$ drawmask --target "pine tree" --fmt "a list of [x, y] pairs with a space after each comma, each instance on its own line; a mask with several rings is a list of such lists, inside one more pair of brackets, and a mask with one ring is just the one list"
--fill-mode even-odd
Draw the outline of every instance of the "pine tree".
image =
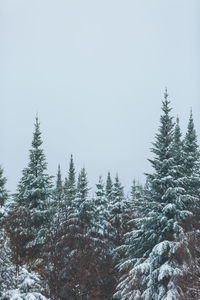
[[70, 161], [68, 175], [65, 182], [65, 189], [64, 187], [65, 199], [66, 205], [67, 205], [71, 206], [76, 196], [76, 186], [75, 169], [73, 160], [73, 156], [71, 154]]
[[97, 223], [102, 227], [102, 231], [104, 231], [108, 230], [108, 223], [106, 223], [108, 220], [109, 216], [108, 203], [108, 199], [106, 198], [103, 181], [101, 176], [99, 176], [99, 180], [97, 184], [96, 185], [96, 189], [94, 201], [95, 209], [95, 218]]
[[[92, 233], [96, 240], [94, 244], [95, 244], [96, 250], [95, 250], [97, 255], [94, 258], [93, 264], [96, 271], [96, 295], [99, 295], [99, 299], [110, 299], [115, 289], [116, 285], [116, 277], [114, 267], [115, 267], [115, 263], [113, 259], [113, 254], [110, 245], [112, 227], [110, 222], [109, 201], [106, 195], [102, 178], [103, 177], [99, 176], [99, 180], [96, 185], [96, 189], [94, 201], [94, 220], [93, 222], [95, 227], [96, 233]], [[93, 292], [93, 297], [95, 295]]]
[[[51, 292], [51, 299], [71, 300], [76, 299], [86, 299], [85, 295], [89, 293], [91, 280], [89, 268], [92, 257], [91, 250], [91, 242], [89, 230], [92, 226], [93, 211], [92, 202], [87, 195], [89, 191], [86, 172], [84, 168], [83, 168], [78, 176], [77, 191], [75, 198], [71, 202], [72, 198], [68, 198], [70, 201], [66, 203], [67, 207], [62, 206], [60, 224], [57, 231], [55, 233], [53, 243], [55, 244], [51, 246], [49, 253], [50, 256], [47, 264], [54, 271], [50, 273], [48, 271], [49, 267], [47, 267], [47, 277]], [[69, 169], [74, 170], [74, 167]], [[71, 195], [74, 196], [73, 192]], [[70, 176], [68, 178], [69, 181]]]
[[[55, 187], [52, 191], [51, 200], [50, 198], [49, 207], [49, 214], [51, 226], [52, 228], [52, 224], [55, 223], [54, 225], [57, 227], [59, 223], [59, 221], [61, 209], [63, 198], [63, 189], [61, 172], [60, 165], [58, 165], [58, 169], [56, 177]], [[57, 222], [54, 221], [57, 220]]]
[[[156, 157], [150, 160], [155, 173], [147, 175], [147, 184], [145, 199], [140, 203], [136, 207], [138, 211], [138, 218], [132, 220], [132, 224], [137, 227], [126, 234], [126, 243], [121, 249], [125, 254], [125, 258], [121, 261], [120, 268], [122, 271], [126, 271], [126, 275], [122, 278], [115, 296], [123, 300], [136, 299], [188, 299], [188, 296], [179, 280], [187, 275], [187, 266], [191, 261], [191, 254], [186, 237], [187, 230], [185, 224], [188, 224], [196, 204], [186, 193], [182, 186], [182, 174], [178, 172], [181, 165], [177, 166], [177, 153], [174, 144], [174, 126], [173, 119], [170, 115], [171, 110], [167, 92], [166, 90], [162, 108], [163, 112], [160, 119], [160, 125], [158, 134], [156, 136], [156, 141], [153, 145], [152, 151]], [[180, 134], [177, 134], [179, 128], [176, 128], [176, 136], [179, 145]]]
[[4, 292], [2, 296], [2, 300], [8, 300], [12, 299], [21, 300], [48, 300], [45, 296], [41, 294], [41, 289], [42, 289], [41, 285], [41, 281], [39, 275], [33, 272], [29, 272], [25, 267], [21, 267], [19, 271], [19, 275], [17, 277], [13, 286], [12, 285]]
[[0, 208], [2, 209], [4, 206], [8, 198], [8, 192], [5, 187], [6, 181], [7, 181], [5, 177], [3, 175], [3, 170], [1, 166], [0, 167]]
[[8, 201], [8, 192], [5, 186], [7, 180], [6, 179], [3, 175], [3, 169], [0, 165], [0, 231], [1, 229], [1, 228], [5, 228], [5, 219], [7, 214], [7, 210], [6, 205]]
[[111, 176], [109, 171], [108, 173], [106, 183], [106, 196], [109, 201], [113, 200], [112, 199], [112, 190], [113, 186]]
[[61, 172], [60, 165], [58, 165], [57, 179], [56, 182], [55, 196], [58, 201], [61, 201], [63, 188], [62, 185], [62, 181]]
[[[45, 156], [41, 147], [42, 143], [40, 128], [38, 117], [36, 117], [35, 130], [33, 135], [32, 146], [30, 150], [28, 167], [23, 170], [23, 175], [19, 183], [17, 192], [15, 196], [15, 203], [12, 209], [11, 209], [9, 218], [10, 222], [9, 235], [10, 233], [11, 245], [13, 242], [15, 249], [16, 243], [20, 242], [21, 252], [26, 255], [26, 259], [32, 260], [41, 256], [41, 250], [44, 244], [47, 229], [49, 221], [49, 208], [52, 184], [50, 175], [49, 177], [46, 172], [47, 166]], [[18, 236], [23, 236], [24, 246], [21, 245], [21, 238], [18, 242], [15, 237]], [[23, 214], [16, 216], [16, 211], [23, 211]], [[16, 224], [22, 224], [18, 227], [15, 227]]]
[[142, 198], [143, 196], [143, 186], [138, 182], [136, 185], [136, 181], [134, 178], [133, 183], [131, 187], [131, 199], [134, 204], [134, 201]]
[[129, 218], [127, 214], [128, 206], [127, 200], [126, 199], [124, 195], [124, 188], [120, 182], [119, 179], [118, 175], [116, 175], [114, 184], [113, 185], [112, 196], [112, 200], [109, 205], [110, 213], [110, 221], [112, 228], [112, 234], [113, 246], [114, 248], [122, 244], [122, 243], [124, 239], [124, 235], [127, 229], [127, 222]]
[[13, 264], [12, 263], [10, 257], [11, 259], [11, 252], [8, 246], [8, 240], [4, 230], [2, 230], [4, 229], [0, 230], [0, 300], [4, 300], [5, 299], [4, 296], [5, 292], [9, 290], [9, 288], [14, 286], [15, 277], [16, 275], [16, 271]]
[[9, 240], [4, 229], [0, 233], [0, 300], [11, 300], [9, 299], [28, 300], [30, 299], [35, 300], [47, 300], [41, 293], [42, 289], [41, 282], [39, 277], [36, 273], [32, 272], [28, 272], [27, 268], [25, 266], [18, 268], [12, 261], [12, 253], [9, 247]]
[[200, 184], [200, 154], [199, 147], [197, 141], [197, 136], [196, 131], [194, 127], [194, 123], [192, 111], [191, 111], [190, 115], [186, 134], [183, 143], [184, 166], [185, 182], [185, 187], [188, 192], [192, 195], [197, 197], [199, 196]]
[[181, 178], [184, 176], [184, 167], [183, 148], [183, 144], [181, 131], [179, 123], [179, 119], [177, 116], [177, 118], [174, 131], [173, 152], [174, 150], [174, 171], [177, 172], [173, 174], [176, 179]]

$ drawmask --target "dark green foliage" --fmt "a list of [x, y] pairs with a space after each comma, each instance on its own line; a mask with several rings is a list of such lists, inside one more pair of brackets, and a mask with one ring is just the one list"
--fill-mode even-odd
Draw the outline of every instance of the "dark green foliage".
[[58, 201], [61, 201], [62, 193], [63, 192], [62, 181], [61, 174], [60, 165], [58, 165], [58, 170], [56, 183], [55, 196]]
[[142, 194], [144, 194], [143, 187], [138, 181], [137, 185], [136, 182], [134, 178], [133, 183], [131, 187], [131, 199], [133, 202], [133, 204], [135, 200], [142, 199], [144, 195]]
[[[23, 175], [19, 183], [17, 193], [15, 196], [15, 201], [9, 215], [10, 230], [10, 238], [13, 234], [13, 230], [17, 230], [18, 234], [24, 236], [24, 244], [21, 250], [21, 253], [26, 253], [26, 260], [29, 256], [31, 260], [41, 255], [41, 250], [45, 240], [45, 236], [49, 221], [50, 214], [49, 209], [52, 183], [51, 182], [51, 177], [47, 175], [46, 171], [47, 167], [45, 156], [41, 147], [42, 143], [38, 119], [36, 116], [35, 129], [33, 136], [32, 147], [30, 151], [28, 167], [23, 170]], [[17, 216], [15, 212], [20, 210], [24, 213]], [[11, 243], [21, 243], [21, 241], [16, 241], [16, 239], [12, 239]], [[15, 223], [21, 224], [19, 227], [12, 228]], [[17, 245], [13, 246], [14, 249]]]
[[5, 177], [3, 175], [3, 170], [1, 166], [0, 167], [0, 207], [3, 207], [8, 198], [8, 192], [5, 187], [6, 181], [7, 181]]
[[[185, 292], [186, 287], [181, 282], [180, 278], [187, 275], [187, 271], [189, 267], [194, 261], [188, 245], [187, 234], [192, 229], [189, 225], [195, 208], [198, 204], [188, 194], [188, 190], [184, 189], [184, 175], [181, 168], [182, 158], [182, 146], [180, 129], [178, 121], [174, 131], [174, 126], [173, 119], [170, 115], [171, 107], [170, 109], [167, 91], [165, 93], [162, 108], [163, 113], [160, 119], [160, 125], [156, 140], [153, 144], [152, 152], [156, 156], [150, 160], [155, 172], [147, 175], [147, 181], [144, 201], [135, 202], [135, 209], [137, 209], [138, 217], [132, 220], [132, 224], [135, 228], [126, 235], [126, 244], [119, 249], [123, 250], [125, 255], [120, 264], [120, 270], [126, 272], [125, 276], [121, 278], [121, 282], [118, 286], [119, 291], [115, 296], [122, 300], [135, 299], [187, 299]], [[188, 268], [183, 268], [183, 265], [188, 266]]]
[[113, 200], [112, 199], [112, 192], [113, 186], [111, 176], [109, 171], [108, 173], [106, 183], [106, 196], [109, 201]]
[[68, 175], [65, 180], [64, 191], [65, 205], [67, 205], [71, 206], [76, 196], [77, 189], [76, 188], [75, 168], [74, 167], [73, 156], [71, 155], [69, 167]]
[[162, 106], [162, 114], [160, 118], [160, 125], [151, 150], [153, 157], [149, 160], [153, 169], [151, 173], [146, 175], [146, 182], [144, 187], [134, 180], [131, 188], [130, 199], [124, 193], [124, 189], [117, 174], [113, 183], [109, 171], [105, 185], [100, 175], [93, 197], [90, 192], [85, 168], [81, 169], [77, 179], [72, 154], [70, 160], [68, 172], [63, 185], [59, 164], [55, 186], [52, 190], [51, 178], [47, 173], [47, 163], [43, 152], [40, 125], [36, 116], [35, 128], [27, 167], [23, 169], [22, 176], [12, 202], [7, 201], [8, 193], [5, 187], [6, 180], [0, 167], [0, 223], [4, 228], [0, 230], [0, 300], [20, 298], [47, 299], [39, 293], [43, 291], [51, 300], [104, 300], [112, 299], [127, 300], [177, 300], [200, 299], [200, 236], [199, 232], [200, 224], [200, 153], [192, 113], [190, 115], [186, 134], [183, 140], [178, 118], [174, 124], [166, 89]]

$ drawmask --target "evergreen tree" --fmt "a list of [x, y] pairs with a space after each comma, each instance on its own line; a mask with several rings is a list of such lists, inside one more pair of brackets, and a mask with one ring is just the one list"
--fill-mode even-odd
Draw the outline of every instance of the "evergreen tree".
[[25, 267], [21, 267], [23, 268], [20, 268], [19, 273], [16, 279], [15, 280], [15, 284], [9, 288], [5, 291], [0, 299], [5, 300], [12, 300], [10, 299], [17, 300], [48, 300], [45, 296], [41, 294], [41, 290], [42, 288], [40, 283], [41, 283], [40, 277], [36, 273], [32, 272], [29, 272]]
[[[46, 171], [47, 167], [45, 156], [41, 147], [42, 143], [40, 128], [38, 117], [36, 117], [35, 130], [33, 135], [32, 146], [30, 150], [28, 167], [23, 170], [23, 175], [18, 186], [17, 194], [15, 196], [15, 203], [10, 212], [10, 226], [9, 231], [11, 240], [14, 244], [17, 242], [15, 238], [18, 234], [24, 236], [24, 244], [20, 252], [25, 254], [27, 259], [38, 258], [41, 254], [41, 250], [45, 240], [46, 231], [49, 223], [49, 208], [52, 184], [51, 183], [51, 177], [47, 175]], [[23, 214], [16, 216], [15, 212], [20, 210], [24, 211]], [[14, 227], [17, 223], [23, 225], [19, 227]]]
[[113, 183], [112, 200], [109, 205], [110, 209], [110, 221], [112, 228], [112, 236], [113, 244], [114, 248], [122, 244], [122, 243], [124, 239], [124, 235], [127, 229], [127, 222], [129, 218], [127, 214], [128, 206], [127, 200], [126, 199], [124, 195], [124, 189], [121, 183], [120, 183], [118, 175], [116, 175], [114, 185]]
[[76, 194], [76, 186], [75, 169], [73, 160], [73, 156], [71, 155], [69, 167], [68, 176], [66, 179], [65, 183], [65, 187], [64, 191], [65, 193], [65, 197], [66, 205], [72, 206], [71, 205], [74, 200], [75, 200]]
[[185, 188], [190, 194], [194, 196], [199, 197], [200, 185], [200, 154], [199, 147], [197, 141], [197, 135], [194, 126], [193, 116], [191, 111], [190, 115], [186, 134], [183, 143], [183, 154], [184, 164], [185, 184]]
[[9, 241], [5, 231], [3, 229], [0, 233], [0, 300], [8, 300], [12, 299], [23, 300], [47, 300], [41, 293], [42, 288], [39, 276], [32, 272], [33, 273], [28, 272], [25, 266], [18, 268], [12, 261], [12, 253], [9, 247]]
[[0, 167], [0, 207], [2, 208], [5, 204], [5, 203], [8, 198], [8, 193], [5, 187], [6, 182], [6, 178], [3, 175], [3, 170], [1, 166]]
[[[57, 228], [57, 226], [59, 223], [60, 216], [62, 203], [63, 199], [63, 192], [62, 179], [60, 165], [58, 165], [58, 169], [56, 177], [56, 181], [54, 190], [52, 192], [52, 198], [49, 204], [49, 211], [51, 222], [51, 228], [53, 223]], [[55, 223], [57, 224], [54, 224]]]
[[179, 123], [179, 119], [177, 116], [177, 118], [174, 131], [173, 152], [174, 150], [174, 172], [175, 170], [174, 176], [176, 179], [181, 178], [184, 176], [184, 167], [183, 148], [183, 144], [181, 131]]
[[9, 288], [14, 286], [15, 277], [16, 275], [16, 271], [13, 264], [12, 263], [10, 258], [11, 256], [11, 252], [8, 246], [8, 240], [4, 230], [0, 230], [0, 300], [4, 300], [5, 299], [3, 295], [9, 290]]
[[94, 201], [94, 220], [93, 222], [95, 226], [96, 230], [95, 238], [96, 238], [95, 246], [96, 248], [96, 253], [98, 253], [95, 258], [93, 263], [96, 270], [96, 274], [99, 274], [96, 277], [96, 293], [100, 298], [105, 299], [110, 299], [115, 289], [116, 285], [115, 262], [113, 259], [113, 255], [112, 250], [110, 246], [112, 227], [110, 222], [109, 201], [106, 195], [101, 175], [97, 184], [96, 185], [96, 189]]
[[5, 217], [6, 212], [6, 208], [5, 206], [8, 199], [8, 192], [5, 187], [6, 182], [6, 178], [3, 175], [3, 169], [0, 165], [0, 228], [4, 225], [3, 222], [3, 217]]
[[[91, 287], [92, 278], [90, 272], [92, 256], [91, 247], [91, 236], [89, 232], [90, 228], [92, 228], [93, 212], [93, 205], [88, 196], [89, 191], [86, 172], [83, 167], [78, 177], [77, 190], [75, 198], [67, 203], [67, 209], [62, 207], [63, 212], [61, 215], [60, 225], [55, 233], [53, 242], [54, 244], [50, 251], [50, 255], [48, 264], [54, 272], [49, 273], [47, 268], [48, 280], [51, 292], [51, 299], [71, 300], [76, 299], [86, 299]], [[74, 168], [70, 168], [71, 171]]]
[[131, 187], [131, 199], [134, 203], [134, 201], [142, 198], [143, 196], [143, 186], [138, 182], [136, 185], [136, 181], [134, 178], [133, 183]]
[[108, 173], [106, 183], [106, 196], [109, 201], [113, 200], [112, 199], [112, 190], [113, 186], [111, 176], [109, 171]]
[[182, 177], [181, 173], [177, 172], [177, 154], [174, 150], [174, 126], [173, 119], [170, 115], [171, 109], [169, 105], [168, 95], [166, 90], [162, 108], [163, 112], [160, 119], [160, 125], [158, 134], [156, 136], [156, 141], [153, 145], [152, 151], [156, 157], [150, 161], [154, 169], [154, 173], [147, 175], [148, 184], [144, 201], [136, 205], [139, 214], [138, 218], [132, 220], [132, 224], [137, 228], [126, 234], [126, 244], [121, 249], [125, 252], [125, 257], [121, 262], [120, 269], [127, 272], [126, 273], [118, 286], [118, 292], [114, 295], [122, 300], [134, 299], [156, 299], [160, 300], [173, 299], [188, 299], [188, 295], [178, 280], [187, 275], [187, 267], [191, 262], [192, 257], [186, 237], [186, 228], [185, 224], [188, 224], [195, 208], [196, 204], [186, 193], [182, 186]]
[[109, 217], [108, 202], [107, 197], [106, 199], [105, 193], [103, 181], [101, 176], [99, 176], [99, 180], [97, 184], [96, 185], [96, 189], [94, 202], [95, 206], [95, 218], [97, 223], [99, 223], [102, 228], [103, 231], [107, 229], [105, 228], [108, 227], [106, 221], [107, 221]]
[[60, 165], [58, 165], [58, 169], [57, 176], [56, 184], [55, 195], [57, 200], [60, 201], [61, 201], [63, 188], [62, 185], [62, 181], [61, 172]]

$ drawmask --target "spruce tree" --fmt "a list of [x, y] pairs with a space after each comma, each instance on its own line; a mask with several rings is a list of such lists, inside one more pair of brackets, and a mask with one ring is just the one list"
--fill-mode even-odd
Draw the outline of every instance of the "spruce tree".
[[[196, 204], [182, 187], [182, 174], [178, 172], [180, 165], [177, 167], [177, 153], [174, 146], [174, 126], [173, 119], [170, 114], [171, 109], [166, 90], [162, 107], [163, 114], [160, 119], [160, 125], [156, 140], [153, 144], [152, 152], [156, 156], [150, 160], [155, 172], [147, 175], [147, 182], [145, 196], [145, 200], [135, 205], [138, 211], [138, 217], [132, 220], [132, 226], [137, 227], [126, 234], [126, 243], [121, 248], [125, 254], [125, 258], [121, 261], [120, 268], [125, 274], [118, 286], [118, 292], [114, 295], [122, 300], [134, 299], [156, 299], [160, 300], [175, 299], [188, 299], [188, 296], [179, 280], [187, 274], [187, 266], [192, 257], [186, 237], [187, 227], [186, 225], [191, 217]], [[177, 140], [179, 145], [179, 137]]]
[[[89, 199], [88, 194], [89, 191], [86, 170], [83, 168], [78, 177], [77, 187], [72, 186], [74, 190], [67, 190], [73, 192], [68, 202], [64, 199], [66, 207], [62, 206], [60, 224], [54, 236], [53, 244], [50, 249], [49, 254], [50, 255], [48, 264], [54, 270], [50, 274], [47, 267], [47, 277], [51, 292], [51, 299], [71, 300], [76, 299], [84, 299], [90, 290], [90, 281], [92, 282], [89, 269], [91, 266], [92, 255], [91, 250], [91, 245], [90, 230], [93, 218], [94, 211], [93, 208], [93, 202]], [[75, 174], [74, 167], [69, 170], [68, 181], [70, 177], [70, 172]], [[75, 198], [74, 196], [75, 187], [77, 192]], [[69, 166], [72, 166], [72, 158]], [[73, 178], [72, 176], [71, 182], [73, 182]]]
[[103, 181], [101, 176], [99, 176], [99, 180], [97, 184], [96, 183], [96, 188], [94, 201], [95, 209], [95, 218], [97, 223], [101, 226], [103, 231], [107, 231], [108, 229], [108, 223], [105, 222], [107, 222], [109, 217], [108, 200], [105, 194], [106, 194], [105, 191]]
[[183, 143], [183, 155], [184, 163], [185, 185], [185, 189], [192, 195], [196, 197], [200, 196], [199, 195], [200, 187], [200, 153], [199, 146], [197, 140], [197, 136], [196, 131], [194, 127], [194, 123], [192, 111], [191, 111], [190, 115], [186, 134]]
[[176, 179], [181, 178], [184, 176], [184, 163], [183, 150], [183, 146], [182, 135], [179, 123], [179, 119], [177, 116], [174, 132], [173, 150], [174, 154], [174, 172], [175, 170], [174, 176]]
[[[24, 244], [20, 252], [26, 254], [26, 259], [31, 260], [40, 257], [41, 255], [42, 248], [44, 244], [47, 228], [49, 224], [49, 208], [52, 184], [50, 176], [46, 173], [47, 167], [45, 156], [43, 152], [40, 128], [38, 117], [36, 117], [35, 125], [35, 129], [33, 134], [32, 147], [30, 151], [28, 166], [22, 172], [23, 175], [19, 183], [16, 195], [15, 196], [15, 202], [13, 207], [10, 212], [10, 227], [9, 231], [11, 240], [16, 247], [16, 236], [23, 236]], [[16, 216], [16, 211], [22, 210], [23, 214]], [[13, 224], [18, 224], [22, 224], [18, 227], [13, 226]]]
[[61, 174], [60, 163], [58, 166], [57, 178], [56, 183], [55, 196], [58, 201], [61, 201], [63, 189], [62, 184], [62, 179]]
[[49, 210], [51, 222], [51, 226], [52, 228], [52, 224], [56, 222], [55, 221], [57, 218], [57, 222], [54, 224], [57, 228], [57, 223], [59, 223], [60, 216], [62, 203], [63, 197], [63, 189], [61, 172], [60, 165], [58, 165], [58, 169], [56, 177], [56, 181], [54, 190], [52, 192], [52, 199], [49, 206]]
[[65, 195], [65, 199], [66, 205], [67, 205], [71, 206], [73, 201], [75, 200], [76, 194], [76, 186], [75, 169], [73, 160], [73, 156], [71, 154], [70, 161], [68, 175], [66, 178], [64, 190]]
[[6, 181], [7, 181], [5, 177], [3, 175], [3, 169], [0, 165], [0, 206], [1, 208], [5, 205], [6, 201], [8, 198], [8, 192], [6, 188], [5, 187]]
[[113, 186], [110, 172], [108, 172], [106, 183], [106, 196], [109, 201], [113, 200], [112, 199], [112, 190]]
[[122, 243], [124, 239], [124, 235], [127, 229], [127, 223], [129, 218], [127, 214], [128, 210], [128, 203], [126, 198], [125, 197], [124, 192], [124, 188], [119, 180], [119, 179], [118, 175], [116, 175], [114, 184], [113, 185], [112, 196], [112, 200], [109, 205], [110, 213], [110, 221], [112, 228], [112, 236], [113, 246], [114, 248], [122, 244]]
[[138, 182], [137, 184], [136, 181], [134, 178], [133, 183], [131, 187], [131, 199], [133, 203], [134, 201], [142, 198], [143, 196], [143, 186]]
[[115, 262], [113, 259], [113, 254], [112, 249], [110, 243], [112, 236], [112, 227], [110, 221], [109, 201], [106, 195], [102, 178], [103, 177], [99, 176], [99, 180], [96, 186], [96, 190], [94, 200], [94, 220], [93, 222], [96, 230], [96, 234], [92, 233], [96, 240], [95, 245], [96, 257], [94, 257], [93, 265], [96, 270], [96, 287], [96, 294], [106, 299], [110, 299], [113, 293], [116, 286]]

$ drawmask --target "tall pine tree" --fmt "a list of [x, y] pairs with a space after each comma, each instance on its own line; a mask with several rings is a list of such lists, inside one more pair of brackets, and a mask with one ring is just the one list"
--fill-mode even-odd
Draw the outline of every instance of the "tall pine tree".
[[[115, 296], [122, 300], [135, 299], [159, 299], [165, 300], [170, 299], [188, 299], [188, 296], [179, 280], [187, 275], [187, 266], [192, 257], [186, 237], [187, 227], [186, 225], [192, 216], [197, 203], [192, 200], [187, 194], [182, 185], [183, 181], [180, 165], [177, 165], [177, 155], [174, 144], [174, 126], [173, 119], [170, 114], [171, 109], [166, 90], [162, 108], [163, 114], [161, 115], [159, 131], [153, 144], [152, 152], [156, 156], [150, 160], [155, 172], [146, 176], [148, 183], [146, 191], [145, 200], [138, 204], [137, 208], [138, 212], [138, 217], [131, 222], [137, 228], [126, 234], [126, 244], [121, 249], [125, 252], [125, 257], [121, 262], [120, 269], [126, 272], [125, 276], [121, 278], [121, 282], [118, 286], [118, 291]], [[176, 138], [179, 145], [180, 135], [176, 127]]]
[[[33, 134], [32, 147], [30, 151], [28, 166], [23, 171], [23, 175], [19, 183], [17, 192], [15, 196], [15, 203], [10, 212], [10, 227], [9, 231], [11, 242], [16, 249], [18, 242], [20, 242], [21, 254], [25, 255], [27, 260], [31, 260], [40, 257], [43, 245], [44, 245], [47, 228], [49, 224], [49, 208], [52, 184], [51, 182], [51, 178], [47, 173], [47, 165], [44, 153], [43, 154], [42, 143], [39, 120], [36, 116], [35, 129]], [[23, 244], [21, 238], [23, 236]]]

